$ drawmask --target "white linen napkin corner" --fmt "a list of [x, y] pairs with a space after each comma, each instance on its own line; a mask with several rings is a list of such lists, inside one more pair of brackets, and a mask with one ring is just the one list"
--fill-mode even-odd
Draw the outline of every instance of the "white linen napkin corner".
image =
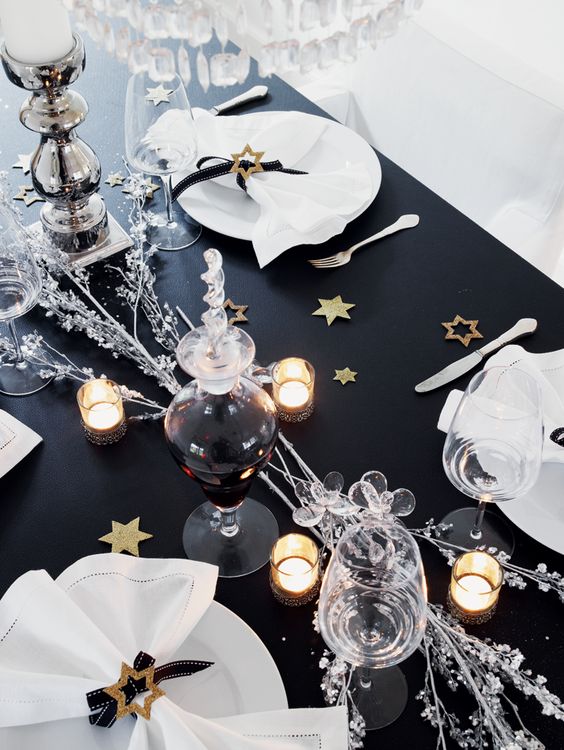
[[0, 410], [0, 478], [6, 474], [34, 449], [38, 444], [42, 442], [42, 437], [25, 425], [16, 419], [6, 411]]

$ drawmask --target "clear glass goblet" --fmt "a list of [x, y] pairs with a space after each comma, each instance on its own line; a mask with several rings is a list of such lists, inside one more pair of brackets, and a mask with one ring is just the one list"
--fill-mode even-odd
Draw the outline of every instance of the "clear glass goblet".
[[402, 713], [407, 702], [407, 683], [398, 665], [417, 649], [423, 637], [426, 624], [426, 585], [419, 549], [412, 536], [399, 520], [388, 517], [377, 525], [356, 525], [348, 529], [340, 538], [326, 571], [321, 589], [318, 614], [321, 634], [327, 645], [336, 655], [355, 667], [350, 688], [355, 703], [366, 723], [366, 730], [381, 728], [395, 721]]
[[539, 385], [533, 377], [517, 367], [492, 367], [475, 375], [462, 397], [450, 426], [443, 449], [443, 464], [447, 477], [459, 491], [478, 502], [478, 508], [464, 508], [453, 511], [441, 520], [450, 527], [440, 534], [449, 543], [465, 548], [490, 547], [512, 554], [514, 547], [513, 534], [508, 524], [500, 517], [485, 511], [488, 504], [518, 498], [530, 490], [537, 480], [541, 464], [543, 435], [542, 400]]
[[0, 208], [0, 321], [7, 322], [13, 345], [13, 353], [4, 353], [0, 359], [0, 393], [5, 395], [20, 396], [29, 395], [43, 389], [50, 381], [41, 377], [39, 373], [41, 367], [26, 360], [21, 348], [15, 327], [15, 319], [24, 315], [35, 306], [41, 290], [41, 277], [32, 253], [27, 244], [25, 236], [9, 212]]
[[162, 250], [180, 250], [192, 245], [200, 236], [202, 228], [178, 206], [172, 203], [171, 182], [173, 173], [187, 170], [193, 162], [197, 153], [195, 127], [185, 88], [179, 76], [175, 74], [170, 80], [154, 82], [146, 72], [138, 72], [129, 79], [126, 96], [125, 123], [126, 156], [133, 168], [149, 175], [161, 177], [165, 193], [166, 213], [152, 213], [147, 232], [147, 241]]

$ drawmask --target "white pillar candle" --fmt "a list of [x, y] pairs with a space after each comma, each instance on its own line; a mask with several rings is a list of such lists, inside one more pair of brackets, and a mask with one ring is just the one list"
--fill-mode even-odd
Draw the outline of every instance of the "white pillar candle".
[[20, 62], [35, 65], [57, 61], [69, 53], [73, 46], [74, 42], [68, 13], [61, 0], [0, 0], [0, 24], [7, 51], [12, 57]]

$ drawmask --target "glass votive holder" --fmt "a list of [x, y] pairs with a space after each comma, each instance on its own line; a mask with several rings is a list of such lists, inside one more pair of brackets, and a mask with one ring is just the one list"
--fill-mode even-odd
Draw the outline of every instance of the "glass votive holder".
[[89, 441], [97, 445], [105, 445], [117, 442], [124, 436], [127, 428], [122, 397], [118, 385], [109, 379], [96, 379], [84, 383], [80, 388], [77, 394], [77, 399], [81, 414], [85, 435]]
[[290, 357], [277, 362], [272, 373], [272, 396], [277, 408], [279, 417], [282, 421], [297, 422], [307, 419], [314, 412], [314, 390], [315, 372], [313, 366], [305, 360], [297, 357]]
[[489, 620], [495, 612], [504, 576], [502, 567], [498, 560], [486, 552], [477, 550], [465, 553], [459, 556], [453, 565], [448, 597], [448, 604], [450, 612], [463, 623], [470, 624], [480, 624]]
[[311, 601], [318, 595], [320, 587], [319, 550], [314, 541], [305, 535], [292, 533], [279, 538], [272, 548], [270, 563], [270, 584], [275, 598], [280, 602], [288, 606], [300, 606]]

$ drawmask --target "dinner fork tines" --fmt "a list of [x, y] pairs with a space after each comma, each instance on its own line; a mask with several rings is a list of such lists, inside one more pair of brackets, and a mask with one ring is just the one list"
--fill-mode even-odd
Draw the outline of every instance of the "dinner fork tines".
[[357, 249], [398, 231], [416, 226], [419, 222], [419, 216], [414, 214], [402, 215], [396, 222], [370, 237], [356, 244], [345, 250], [339, 252], [334, 255], [323, 258], [308, 260], [315, 268], [334, 268], [344, 265], [350, 261], [352, 255]]

